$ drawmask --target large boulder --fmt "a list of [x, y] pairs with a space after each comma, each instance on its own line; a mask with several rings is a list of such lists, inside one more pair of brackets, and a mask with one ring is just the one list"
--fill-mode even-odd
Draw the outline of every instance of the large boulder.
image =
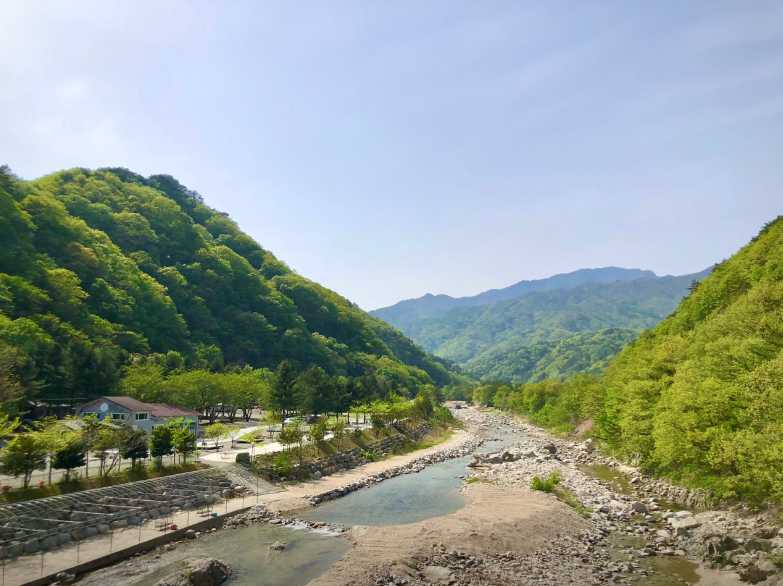
[[701, 526], [702, 522], [689, 513], [681, 514], [678, 513], [677, 515], [668, 519], [670, 525], [677, 535], [683, 535], [696, 528]]
[[777, 572], [778, 568], [773, 562], [768, 559], [761, 559], [758, 561], [750, 564], [740, 570], [740, 580], [753, 584], [756, 584], [763, 581]]
[[224, 583], [232, 573], [231, 568], [224, 562], [220, 560], [210, 558], [208, 559], [198, 559], [188, 560], [183, 569], [159, 581], [155, 586], [217, 586]]

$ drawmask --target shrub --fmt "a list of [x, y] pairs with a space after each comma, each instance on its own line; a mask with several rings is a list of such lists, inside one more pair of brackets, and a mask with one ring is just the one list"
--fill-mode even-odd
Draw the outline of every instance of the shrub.
[[362, 457], [371, 462], [373, 462], [379, 460], [380, 458], [379, 454], [374, 451], [375, 450], [362, 450]]
[[562, 480], [558, 472], [552, 472], [544, 479], [537, 475], [532, 478], [531, 483], [531, 489], [549, 493], [553, 492], [555, 488]]
[[293, 465], [291, 461], [290, 454], [287, 452], [279, 452], [275, 454], [272, 464], [272, 468], [277, 475], [281, 477], [287, 477], [291, 475], [293, 469]]

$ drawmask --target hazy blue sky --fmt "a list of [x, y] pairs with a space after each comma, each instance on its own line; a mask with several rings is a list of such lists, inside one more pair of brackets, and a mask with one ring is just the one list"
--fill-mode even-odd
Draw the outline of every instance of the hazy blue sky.
[[612, 265], [648, 268], [661, 273], [691, 273], [729, 255], [783, 209], [783, 2], [771, 1], [468, 2], [173, 2], [3, 1], [0, 10], [0, 158], [26, 179], [71, 166], [123, 165], [143, 174], [169, 173], [203, 194], [208, 204], [231, 214], [247, 232], [302, 274], [331, 287], [369, 309], [428, 292], [462, 295], [582, 267]]

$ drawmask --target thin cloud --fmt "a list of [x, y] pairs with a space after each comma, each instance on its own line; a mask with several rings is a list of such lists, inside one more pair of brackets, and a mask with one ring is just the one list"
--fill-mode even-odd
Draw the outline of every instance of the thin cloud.
[[700, 22], [683, 31], [683, 41], [692, 48], [699, 50], [708, 50], [723, 49], [752, 44], [783, 40], [783, 5], [779, 2], [740, 2], [740, 10], [727, 13]]

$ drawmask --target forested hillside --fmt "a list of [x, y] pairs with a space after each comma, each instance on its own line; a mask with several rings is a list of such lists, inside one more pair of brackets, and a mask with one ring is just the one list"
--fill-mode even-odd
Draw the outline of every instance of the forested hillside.
[[740, 497], [756, 501], [783, 500], [783, 216], [765, 226], [755, 239], [706, 277], [667, 319], [641, 336], [612, 360], [601, 378], [580, 377], [561, 383], [553, 381], [510, 388], [479, 389], [480, 400], [524, 412], [545, 425], [567, 430], [580, 420], [593, 419], [595, 433], [610, 450], [649, 469], [692, 486], [711, 488], [721, 497]]
[[518, 382], [542, 380], [548, 378], [558, 378], [580, 372], [591, 373], [598, 373], [605, 367], [609, 360], [637, 335], [637, 331], [620, 328], [607, 328], [576, 333], [559, 339], [528, 343], [523, 340], [496, 346], [469, 361], [466, 366], [472, 374], [481, 379]]
[[[435, 317], [411, 321], [403, 331], [428, 351], [461, 365], [470, 373], [485, 380], [530, 381], [600, 370], [608, 359], [639, 332], [656, 324], [673, 310], [692, 284], [707, 273], [672, 277], [657, 277], [642, 271], [618, 269], [600, 269], [604, 273], [590, 273], [589, 283], [573, 286], [577, 278], [561, 279], [553, 277], [554, 283], [560, 283], [558, 289], [551, 283], [542, 290], [530, 290], [513, 299], [475, 306], [456, 308]], [[611, 282], [595, 282], [600, 278], [609, 278], [624, 274], [624, 279]], [[642, 273], [643, 278], [627, 279], [638, 273]]]
[[391, 306], [371, 311], [371, 314], [384, 320], [406, 333], [418, 322], [444, 314], [456, 308], [475, 307], [518, 298], [529, 293], [547, 291], [570, 289], [589, 284], [608, 283], [656, 277], [652, 271], [614, 267], [600, 267], [602, 268], [582, 269], [537, 280], [523, 280], [504, 288], [487, 290], [476, 295], [456, 298], [444, 294], [436, 295], [428, 294], [418, 298], [401, 301]]
[[145, 178], [124, 169], [66, 170], [32, 181], [19, 180], [3, 167], [0, 171], [0, 353], [3, 399], [6, 404], [21, 396], [86, 397], [109, 393], [118, 387], [124, 368], [133, 357], [160, 356], [167, 359], [166, 370], [214, 370], [245, 365], [273, 368], [285, 359], [298, 368], [316, 365], [333, 375], [382, 377], [386, 388], [409, 392], [422, 384], [447, 384], [452, 376], [444, 365], [421, 350], [400, 333], [333, 292], [297, 274], [239, 229], [234, 221], [204, 204], [201, 197], [165, 174]]

